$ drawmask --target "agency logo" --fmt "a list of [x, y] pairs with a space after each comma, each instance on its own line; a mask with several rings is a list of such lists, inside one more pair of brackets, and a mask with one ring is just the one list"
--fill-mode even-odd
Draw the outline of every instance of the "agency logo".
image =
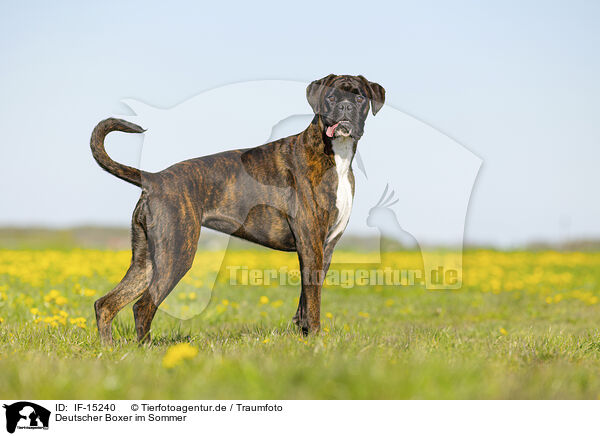
[[16, 429], [25, 429], [32, 430], [39, 429], [48, 430], [49, 422], [51, 412], [45, 408], [34, 403], [23, 401], [7, 405], [2, 405], [6, 410], [6, 430], [10, 433], [14, 433]]

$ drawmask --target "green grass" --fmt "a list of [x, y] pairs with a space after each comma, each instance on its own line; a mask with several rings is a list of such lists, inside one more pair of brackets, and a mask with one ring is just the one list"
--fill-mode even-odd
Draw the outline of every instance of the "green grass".
[[[89, 321], [86, 329], [69, 326], [50, 327], [34, 323], [21, 294], [39, 300], [41, 289], [5, 277], [11, 288], [0, 312], [5, 321], [0, 326], [0, 385], [3, 398], [62, 399], [510, 399], [598, 398], [600, 391], [600, 338], [598, 304], [587, 304], [576, 298], [566, 298], [555, 305], [543, 301], [547, 294], [586, 286], [596, 292], [598, 273], [594, 260], [585, 271], [576, 265], [565, 268], [584, 281], [563, 289], [545, 287], [534, 292], [529, 286], [507, 292], [483, 292], [471, 285], [457, 291], [428, 291], [418, 288], [327, 288], [323, 294], [322, 333], [304, 338], [289, 321], [296, 309], [297, 288], [218, 287], [206, 311], [194, 318], [184, 322], [159, 311], [152, 326], [152, 344], [140, 346], [136, 343], [131, 306], [123, 310], [113, 324], [115, 343], [111, 348], [101, 346], [93, 320], [92, 298], [82, 298], [79, 310]], [[170, 370], [161, 363], [168, 347], [185, 341], [200, 349], [197, 355]], [[86, 279], [97, 284], [98, 290], [111, 288], [104, 278], [94, 276]], [[259, 303], [261, 295], [272, 301], [283, 300], [281, 307]], [[239, 305], [219, 312], [223, 298]], [[469, 257], [464, 263], [468, 275]]]

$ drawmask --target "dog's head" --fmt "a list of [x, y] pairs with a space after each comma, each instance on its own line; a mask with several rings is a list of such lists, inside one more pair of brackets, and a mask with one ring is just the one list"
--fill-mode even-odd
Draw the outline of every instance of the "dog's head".
[[362, 76], [338, 75], [331, 74], [313, 82], [307, 87], [307, 98], [315, 114], [321, 117], [325, 129], [324, 134], [330, 138], [342, 136], [346, 137], [350, 136], [356, 140], [360, 139], [364, 132], [364, 126], [370, 106], [374, 115], [381, 109], [385, 100], [385, 90], [381, 85], [369, 81]]

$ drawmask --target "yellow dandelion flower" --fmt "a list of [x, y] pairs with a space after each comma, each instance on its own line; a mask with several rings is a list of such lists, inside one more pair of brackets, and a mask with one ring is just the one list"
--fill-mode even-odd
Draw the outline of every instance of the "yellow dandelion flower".
[[6, 320], [2, 317], [0, 317], [0, 324], [4, 323], [5, 321]]
[[225, 299], [223, 299], [221, 303], [224, 306], [228, 306], [229, 304], [229, 300]]
[[507, 335], [508, 333], [506, 329], [504, 328], [500, 328], [499, 332], [500, 332], [501, 335]]
[[81, 328], [84, 329], [86, 328], [86, 319], [82, 317], [77, 317], [75, 318], [70, 318], [69, 321], [71, 324]]
[[545, 300], [547, 304], [551, 304], [553, 302], [553, 298], [549, 296], [545, 298]]
[[162, 365], [166, 368], [173, 368], [181, 363], [182, 361], [191, 359], [195, 357], [198, 353], [198, 348], [193, 346], [188, 343], [181, 343], [170, 347], [163, 358]]
[[86, 289], [83, 291], [83, 295], [89, 297], [93, 296], [97, 294], [97, 290], [91, 289]]
[[62, 296], [59, 296], [55, 298], [55, 303], [60, 306], [62, 305], [66, 305], [68, 303], [68, 299]]
[[31, 308], [29, 312], [35, 316], [39, 315], [40, 312], [39, 309], [35, 308]]
[[266, 343], [270, 342], [270, 339], [268, 338], [265, 339], [261, 342], [264, 344], [268, 344]]
[[333, 318], [333, 314], [331, 312], [327, 312], [326, 315], [326, 316], [328, 319], [332, 319]]
[[188, 295], [188, 299], [191, 300], [196, 300], [197, 296], [196, 292], [190, 292]]
[[269, 303], [269, 298], [265, 296], [261, 296], [259, 300], [259, 304], [264, 305]]
[[277, 300], [273, 302], [272, 301], [271, 306], [274, 308], [278, 308], [282, 306], [283, 305], [283, 301], [281, 300]]
[[369, 313], [363, 312], [359, 312], [358, 315], [360, 317], [365, 318], [369, 318]]

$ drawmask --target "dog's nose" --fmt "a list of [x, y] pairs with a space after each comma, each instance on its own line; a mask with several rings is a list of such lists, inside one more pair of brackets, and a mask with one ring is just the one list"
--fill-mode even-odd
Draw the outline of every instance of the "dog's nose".
[[353, 108], [353, 104], [346, 100], [341, 102], [338, 105], [338, 110], [342, 112], [343, 113], [348, 113], [352, 112]]

